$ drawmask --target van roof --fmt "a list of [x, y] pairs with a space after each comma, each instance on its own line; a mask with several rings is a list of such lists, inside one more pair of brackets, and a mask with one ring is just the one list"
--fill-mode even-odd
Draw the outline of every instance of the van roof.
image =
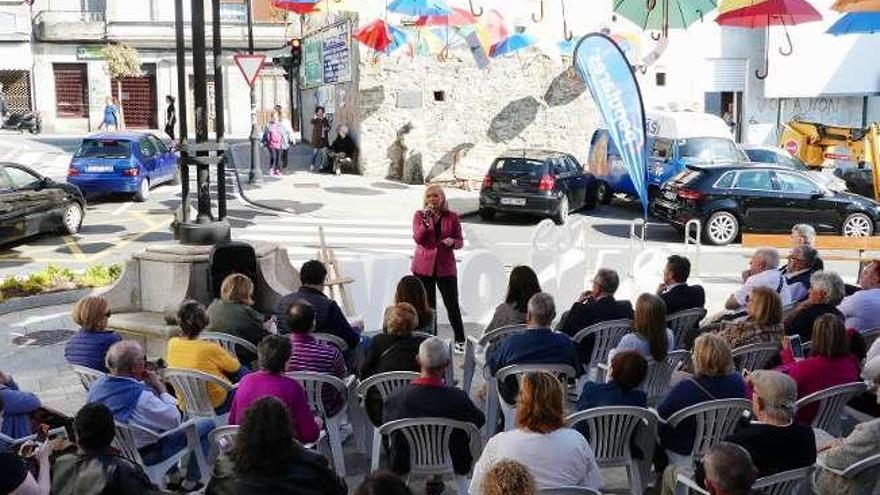
[[538, 160], [544, 160], [548, 158], [556, 157], [566, 155], [565, 152], [543, 149], [508, 149], [499, 155], [499, 158], [522, 158]]
[[698, 112], [684, 112], [655, 111], [645, 113], [648, 135], [674, 139], [681, 139], [701, 137], [712, 137], [723, 138], [732, 140], [732, 135], [726, 123], [719, 116]]

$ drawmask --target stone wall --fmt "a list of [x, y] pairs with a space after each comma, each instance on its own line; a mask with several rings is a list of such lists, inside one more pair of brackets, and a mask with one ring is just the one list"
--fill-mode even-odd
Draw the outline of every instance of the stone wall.
[[410, 58], [406, 53], [376, 60], [363, 55], [359, 68], [360, 77], [357, 106], [359, 113], [357, 137], [361, 152], [361, 169], [366, 176], [386, 177], [392, 168], [401, 169], [401, 160], [406, 162], [405, 170], [396, 170], [414, 181], [431, 180], [449, 169], [458, 156], [458, 176], [480, 178], [495, 156], [507, 148], [538, 147], [570, 152], [584, 163], [588, 152], [589, 139], [600, 118], [588, 93], [574, 70], [553, 61], [536, 51], [523, 51], [518, 55], [495, 58], [486, 70], [478, 70], [469, 51], [453, 50], [446, 61], [427, 56]]

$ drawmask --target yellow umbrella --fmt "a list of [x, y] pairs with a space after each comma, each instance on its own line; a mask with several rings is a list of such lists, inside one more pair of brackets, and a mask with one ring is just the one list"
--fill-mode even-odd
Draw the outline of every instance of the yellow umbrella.
[[831, 8], [834, 10], [841, 12], [871, 12], [880, 11], [880, 0], [837, 0]]

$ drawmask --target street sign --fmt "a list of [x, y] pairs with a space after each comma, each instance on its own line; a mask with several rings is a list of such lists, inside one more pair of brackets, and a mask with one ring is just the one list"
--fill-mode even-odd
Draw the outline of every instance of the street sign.
[[799, 150], [799, 145], [797, 141], [792, 139], [793, 140], [789, 140], [785, 143], [784, 147], [791, 155], [796, 156]]
[[263, 66], [266, 57], [265, 55], [247, 54], [234, 54], [234, 60], [249, 86], [253, 86], [253, 85]]

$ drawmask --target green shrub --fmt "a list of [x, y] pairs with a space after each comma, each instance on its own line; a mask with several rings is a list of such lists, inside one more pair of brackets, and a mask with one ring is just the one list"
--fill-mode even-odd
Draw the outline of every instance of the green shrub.
[[84, 271], [80, 272], [50, 264], [46, 268], [24, 276], [10, 276], [0, 280], [0, 302], [12, 298], [73, 289], [102, 287], [112, 284], [121, 276], [122, 266], [118, 264], [102, 265], [93, 265]]

